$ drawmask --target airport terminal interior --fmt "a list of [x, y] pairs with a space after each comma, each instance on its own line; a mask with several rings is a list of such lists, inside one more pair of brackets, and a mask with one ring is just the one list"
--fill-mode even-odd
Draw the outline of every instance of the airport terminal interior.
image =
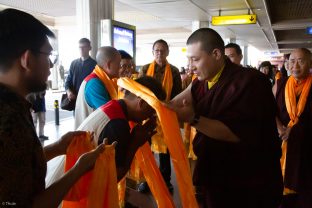
[[[306, 0], [0, 0], [0, 11], [8, 8], [12, 8], [24, 11], [34, 16], [55, 33], [56, 39], [48, 39], [53, 48], [52, 54], [55, 59], [48, 80], [48, 89], [45, 94], [46, 116], [46, 124], [44, 128], [44, 133], [48, 138], [40, 140], [42, 145], [46, 146], [56, 141], [66, 132], [75, 130], [75, 112], [64, 110], [60, 108], [62, 94], [66, 93], [65, 84], [72, 61], [80, 56], [78, 45], [81, 38], [88, 38], [91, 42], [90, 56], [95, 59], [98, 48], [105, 46], [112, 46], [119, 50], [124, 50], [133, 57], [134, 72], [138, 73], [145, 64], [153, 62], [154, 58], [153, 44], [156, 40], [163, 39], [168, 43], [169, 49], [167, 61], [179, 70], [182, 80], [185, 70], [189, 68], [188, 51], [186, 41], [193, 32], [200, 28], [211, 28], [219, 33], [225, 44], [234, 43], [240, 47], [242, 55], [239, 65], [259, 70], [268, 65], [275, 75], [270, 77], [273, 84], [279, 78], [276, 74], [285, 68], [285, 64], [289, 59], [289, 55], [294, 49], [305, 48], [312, 52], [312, 0]], [[145, 180], [142, 172], [136, 172], [139, 168], [133, 166], [132, 173], [127, 174], [125, 195], [123, 200], [119, 201], [121, 207], [136, 207], [145, 208], [162, 207], [150, 190], [139, 191], [139, 187]], [[167, 207], [179, 207], [192, 208], [185, 205], [192, 199], [185, 200], [186, 195], [182, 194], [179, 183], [183, 183], [180, 175], [175, 172], [176, 168], [171, 160], [171, 187], [167, 184], [174, 204]], [[58, 157], [48, 162], [48, 169], [45, 183], [50, 184], [55, 172], [59, 171], [59, 163], [64, 158]], [[192, 173], [196, 162], [196, 156], [190, 153], [185, 156], [190, 169]], [[188, 151], [190, 147], [190, 141], [185, 141], [186, 128], [180, 124], [181, 137]], [[158, 166], [160, 162], [157, 154], [154, 154]], [[309, 71], [312, 73], [312, 64]], [[183, 187], [187, 187], [186, 182]]]

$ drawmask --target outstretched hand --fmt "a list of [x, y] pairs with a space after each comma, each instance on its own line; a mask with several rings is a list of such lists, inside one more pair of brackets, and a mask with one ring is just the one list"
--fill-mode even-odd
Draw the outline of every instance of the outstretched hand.
[[168, 103], [164, 103], [165, 106], [170, 109], [176, 112], [177, 116], [179, 121], [184, 122], [191, 122], [194, 117], [195, 113], [194, 114], [194, 109], [192, 103], [187, 100], [188, 99], [183, 99], [182, 102], [171, 101]]

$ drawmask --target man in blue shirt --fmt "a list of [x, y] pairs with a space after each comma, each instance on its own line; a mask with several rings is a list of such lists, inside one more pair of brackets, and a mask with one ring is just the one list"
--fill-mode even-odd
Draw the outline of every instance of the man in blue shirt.
[[105, 46], [98, 49], [96, 57], [97, 63], [98, 63], [92, 73], [85, 78], [81, 85], [77, 98], [76, 108], [75, 115], [75, 129], [81, 124], [84, 119], [96, 109], [106, 103], [112, 99], [117, 99], [117, 85], [115, 79], [119, 77], [119, 73], [121, 57], [119, 53], [115, 48], [109, 46]]
[[79, 46], [81, 57], [72, 61], [71, 66], [70, 64], [69, 74], [66, 80], [65, 85], [65, 89], [67, 93], [69, 100], [76, 100], [80, 86], [85, 77], [86, 77], [92, 72], [96, 65], [96, 61], [89, 56], [89, 52], [91, 49], [91, 44], [90, 40], [86, 38], [83, 38], [79, 40]]

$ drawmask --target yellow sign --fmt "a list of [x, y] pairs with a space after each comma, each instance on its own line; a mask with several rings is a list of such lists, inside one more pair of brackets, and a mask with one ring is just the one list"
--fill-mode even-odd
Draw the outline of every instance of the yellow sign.
[[212, 25], [216, 26], [221, 25], [230, 25], [247, 24], [255, 24], [256, 22], [256, 15], [236, 15], [234, 16], [213, 16], [212, 19]]

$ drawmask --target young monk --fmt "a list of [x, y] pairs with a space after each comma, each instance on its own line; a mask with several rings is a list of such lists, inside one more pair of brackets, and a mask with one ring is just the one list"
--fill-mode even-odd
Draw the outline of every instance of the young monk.
[[173, 99], [170, 105], [177, 113], [180, 120], [184, 122], [190, 122], [197, 130], [197, 134], [193, 142], [194, 152], [198, 158], [193, 177], [193, 184], [198, 187], [198, 200], [200, 207], [219, 208], [233, 207], [248, 208], [278, 208], [281, 199], [282, 189], [282, 180], [279, 162], [280, 150], [275, 120], [276, 107], [269, 80], [260, 72], [253, 70], [248, 70], [231, 62], [224, 54], [224, 42], [217, 32], [209, 28], [201, 28], [193, 33], [187, 40], [187, 55], [190, 67], [197, 77], [187, 89]]
[[[85, 120], [77, 129], [88, 131], [93, 131], [95, 134], [95, 138], [99, 138], [99, 143], [101, 143], [104, 138], [108, 138], [109, 142], [116, 141], [119, 143], [116, 147], [116, 157], [117, 177], [119, 181], [126, 173], [129, 169], [133, 158], [137, 149], [141, 146], [156, 133], [154, 130], [156, 126], [156, 121], [153, 116], [155, 113], [154, 109], [150, 106], [142, 99], [127, 91], [126, 90], [124, 99], [110, 101], [89, 115]], [[161, 85], [156, 79], [149, 77], [142, 77], [135, 80], [135, 81], [151, 90], [159, 100], [163, 100], [167, 97]], [[133, 121], [140, 124], [137, 125], [130, 131], [129, 121]], [[149, 118], [149, 120], [143, 125], [139, 123]]]

